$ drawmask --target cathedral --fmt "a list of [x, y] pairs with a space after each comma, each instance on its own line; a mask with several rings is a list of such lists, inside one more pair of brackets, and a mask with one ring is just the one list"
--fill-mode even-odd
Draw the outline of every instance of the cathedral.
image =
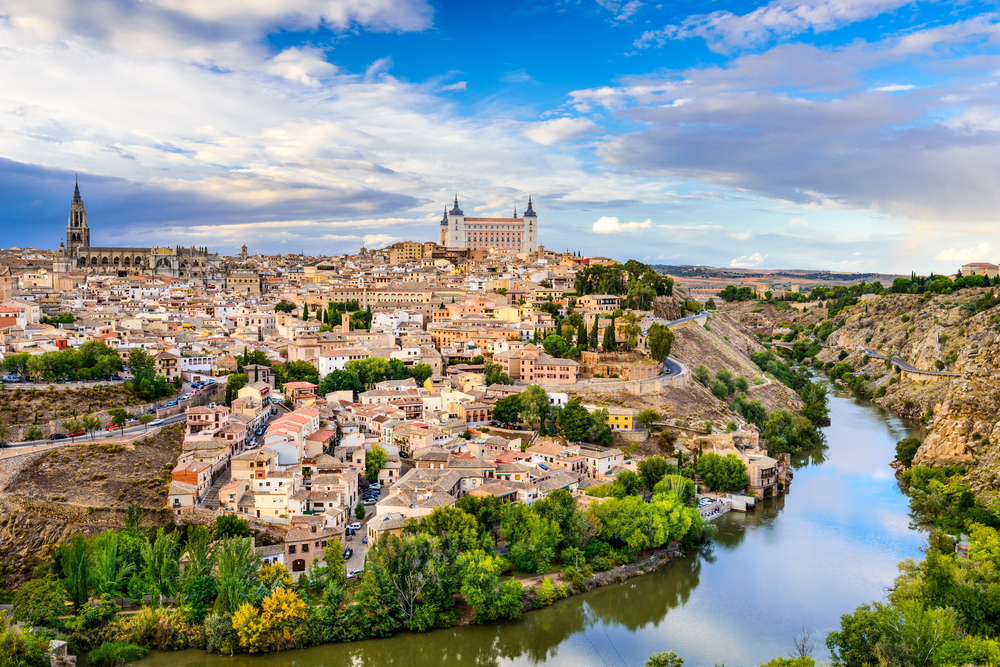
[[538, 221], [529, 196], [528, 206], [520, 219], [515, 210], [512, 218], [488, 218], [466, 217], [459, 207], [457, 194], [453, 208], [450, 212], [446, 209], [440, 224], [440, 245], [449, 248], [460, 248], [480, 250], [497, 250], [512, 254], [537, 251]]
[[162, 276], [205, 283], [223, 278], [222, 261], [217, 253], [211, 253], [204, 247], [95, 247], [90, 245], [90, 234], [87, 215], [77, 182], [69, 213], [65, 243], [61, 242], [56, 254], [54, 269], [56, 273], [79, 271], [88, 273], [124, 277], [137, 275]]

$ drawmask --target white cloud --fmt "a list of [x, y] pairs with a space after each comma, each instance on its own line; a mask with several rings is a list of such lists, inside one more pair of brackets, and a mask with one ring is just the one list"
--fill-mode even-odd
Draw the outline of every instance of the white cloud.
[[916, 86], [908, 84], [892, 84], [873, 88], [870, 90], [881, 92], [894, 92], [907, 91], [916, 88]]
[[289, 80], [298, 82], [309, 87], [317, 87], [321, 85], [318, 77], [332, 76], [338, 69], [326, 60], [321, 50], [309, 47], [299, 48], [292, 47], [286, 49], [270, 60], [265, 67], [266, 71]]
[[382, 248], [389, 245], [403, 240], [403, 237], [397, 237], [385, 234], [373, 234], [371, 235], [365, 235], [363, 238], [364, 247], [369, 248]]
[[750, 268], [755, 267], [764, 262], [768, 255], [762, 255], [758, 252], [751, 255], [740, 256], [734, 259], [730, 262], [730, 267], [739, 268]]
[[527, 73], [525, 69], [519, 69], [514, 71], [508, 72], [501, 76], [499, 80], [506, 83], [537, 83], [536, 79]]
[[972, 247], [959, 249], [953, 248], [941, 251], [934, 259], [938, 261], [947, 261], [968, 262], [985, 260], [991, 257], [993, 250], [993, 245], [984, 242]]
[[626, 223], [620, 223], [618, 217], [602, 217], [593, 224], [592, 229], [593, 232], [603, 234], [625, 232], [631, 232], [643, 229], [648, 229], [651, 225], [651, 219], [640, 222], [631, 221]]
[[537, 143], [547, 146], [573, 139], [600, 129], [598, 125], [588, 118], [560, 118], [530, 124], [522, 133]]
[[716, 230], [721, 229], [721, 226], [710, 223], [699, 225], [658, 225], [659, 228], [675, 231], [697, 231]]
[[710, 49], [721, 52], [761, 45], [773, 39], [794, 36], [811, 30], [816, 33], [832, 30], [857, 21], [867, 19], [909, 4], [914, 0], [774, 0], [768, 4], [744, 15], [737, 15], [727, 11], [718, 11], [708, 14], [688, 16], [680, 25], [668, 25], [662, 30], [647, 31], [635, 42], [635, 46], [643, 48], [653, 45], [663, 45], [666, 41], [699, 37], [705, 39]]
[[789, 220], [789, 226], [794, 227], [808, 227], [809, 225], [808, 220], [803, 218], [793, 218]]
[[745, 231], [739, 231], [729, 232], [727, 236], [736, 240], [748, 240], [754, 236], [753, 230], [747, 230]]
[[615, 21], [627, 21], [645, 4], [639, 0], [629, 0], [626, 2], [619, 0], [597, 0], [597, 4], [615, 14]]
[[393, 61], [391, 57], [384, 57], [378, 59], [369, 65], [366, 69], [365, 75], [366, 79], [373, 79], [378, 75], [389, 70], [393, 65]]
[[463, 90], [467, 90], [467, 81], [460, 81], [453, 84], [442, 86], [441, 90], [444, 91]]

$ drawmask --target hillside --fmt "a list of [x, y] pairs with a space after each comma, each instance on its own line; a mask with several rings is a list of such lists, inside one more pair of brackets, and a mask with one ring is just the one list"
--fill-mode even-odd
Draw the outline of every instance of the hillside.
[[[980, 493], [992, 496], [997, 492], [996, 474], [1000, 471], [1000, 428], [997, 421], [1000, 408], [1000, 384], [996, 379], [997, 365], [1000, 360], [1000, 307], [983, 301], [989, 289], [966, 289], [953, 294], [888, 294], [849, 308], [836, 318], [844, 324], [827, 338], [828, 344], [847, 348], [845, 361], [853, 366], [856, 374], [867, 374], [875, 402], [901, 414], [924, 419], [928, 434], [914, 461], [927, 465], [970, 463], [969, 480]], [[916, 369], [957, 373], [961, 377], [939, 377], [899, 372], [881, 359], [868, 358], [858, 347], [862, 347], [887, 356], [893, 353]], [[824, 362], [838, 362], [842, 349], [824, 349], [817, 357]]]
[[28, 464], [6, 487], [0, 496], [0, 572], [5, 587], [21, 579], [50, 554], [52, 548], [76, 532], [87, 534], [123, 525], [124, 511], [133, 501], [148, 509], [147, 516], [156, 521], [161, 520], [153, 511], [164, 508], [172, 470], [177, 459], [183, 439], [183, 430], [177, 425], [130, 444], [107, 443], [72, 445], [51, 450]]
[[[692, 371], [699, 365], [705, 365], [713, 375], [720, 369], [727, 369], [736, 377], [745, 377], [750, 385], [749, 400], [758, 399], [768, 412], [784, 407], [798, 412], [802, 407], [802, 401], [793, 390], [778, 382], [766, 377], [750, 358], [751, 353], [765, 349], [758, 339], [727, 314], [714, 314], [709, 319], [707, 329], [694, 322], [687, 323], [672, 327], [676, 338], [670, 355], [680, 361]], [[672, 425], [700, 428], [705, 421], [713, 422], [715, 430], [720, 431], [730, 422], [742, 424], [746, 421], [728, 408], [728, 402], [717, 399], [708, 388], [693, 380], [688, 387], [669, 387], [657, 394], [637, 395], [623, 392], [615, 394], [582, 392], [578, 395], [584, 402], [604, 406], [630, 407], [639, 410], [650, 408], [655, 410]], [[655, 452], [655, 445], [648, 445], [645, 449]]]

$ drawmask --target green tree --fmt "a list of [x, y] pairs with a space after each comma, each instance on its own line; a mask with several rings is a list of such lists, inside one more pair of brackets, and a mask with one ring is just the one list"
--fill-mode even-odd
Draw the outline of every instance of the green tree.
[[505, 511], [501, 517], [501, 535], [509, 546], [509, 557], [516, 566], [524, 571], [537, 573], [546, 571], [555, 556], [557, 547], [562, 537], [555, 522], [540, 516], [528, 506], [519, 505]]
[[180, 570], [180, 531], [174, 531], [167, 533], [161, 527], [157, 532], [155, 540], [143, 542], [141, 550], [142, 563], [137, 575], [139, 589], [142, 593], [161, 600], [174, 594], [178, 589]]
[[144, 425], [144, 430], [148, 430], [148, 425], [157, 418], [152, 414], [144, 414], [139, 417], [139, 421]]
[[275, 311], [280, 312], [287, 313], [291, 313], [295, 311], [295, 307], [294, 304], [283, 299], [275, 306]]
[[307, 304], [303, 303], [301, 318], [302, 320], [306, 321], [309, 319], [308, 308]]
[[122, 539], [116, 531], [107, 531], [94, 537], [91, 546], [91, 558], [90, 579], [95, 595], [99, 597], [106, 595], [120, 595], [126, 592], [129, 579], [135, 571], [135, 564], [125, 559], [125, 555], [120, 546]]
[[227, 540], [233, 538], [242, 538], [250, 536], [249, 526], [247, 521], [233, 514], [223, 514], [216, 517], [213, 526], [213, 535], [215, 540]]
[[588, 347], [593, 350], [596, 350], [598, 345], [599, 323], [600, 316], [595, 313], [593, 324], [588, 337]]
[[711, 387], [712, 381], [711, 371], [704, 364], [700, 364], [694, 368], [694, 376], [697, 381], [707, 387]]
[[[67, 420], [61, 423], [62, 427], [70, 434], [73, 434], [81, 430], [84, 430], [79, 419], [75, 418]], [[75, 441], [75, 437], [71, 436], [71, 441]]]
[[24, 584], [15, 592], [12, 602], [12, 621], [17, 622], [25, 622], [31, 625], [39, 625], [51, 627], [55, 627], [59, 616], [65, 612], [63, 602], [66, 597], [66, 593], [60, 583], [54, 575], [50, 574], [42, 578], [32, 580]]
[[907, 438], [900, 441], [896, 444], [896, 460], [905, 466], [910, 467], [918, 449], [922, 443], [916, 438]]
[[519, 395], [512, 395], [498, 400], [494, 405], [492, 413], [494, 419], [502, 423], [517, 422], [519, 418], [521, 407]]
[[107, 411], [112, 419], [112, 424], [120, 429], [123, 436], [124, 434], [124, 426], [130, 420], [130, 415], [123, 408], [113, 408]]
[[617, 487], [613, 493], [617, 497], [621, 497], [633, 495], [638, 495], [643, 485], [643, 478], [633, 471], [625, 469], [618, 473], [612, 487]]
[[927, 609], [920, 600], [912, 599], [900, 602], [898, 606], [886, 608], [882, 637], [876, 648], [882, 663], [890, 667], [925, 667], [931, 665], [934, 652], [946, 642], [953, 639], [956, 634], [956, 615], [954, 610], [950, 608]]
[[617, 330], [625, 340], [625, 345], [628, 350], [634, 349], [638, 343], [638, 338], [641, 330], [640, 325], [642, 318], [638, 315], [634, 313], [626, 313], [619, 318], [617, 326]]
[[384, 449], [378, 445], [374, 445], [372, 449], [366, 451], [365, 468], [365, 477], [371, 483], [377, 482], [379, 473], [388, 461], [388, 457]]
[[885, 624], [884, 606], [880, 603], [875, 603], [874, 608], [866, 604], [859, 606], [852, 614], [845, 614], [840, 617], [840, 629], [827, 634], [825, 643], [835, 664], [848, 666], [879, 665], [879, 657], [875, 646], [882, 640]]
[[762, 434], [767, 442], [768, 450], [771, 454], [786, 452], [796, 453], [820, 445], [819, 435], [814, 425], [809, 420], [786, 409], [778, 409], [769, 414], [762, 430]]
[[484, 364], [484, 381], [487, 386], [498, 385], [514, 385], [513, 381], [503, 370], [501, 365], [487, 360]]
[[613, 316], [609, 325], [605, 329], [603, 339], [602, 347], [605, 352], [613, 351], [617, 347], [616, 332], [616, 324], [615, 319]]
[[130, 372], [134, 375], [141, 373], [155, 374], [155, 358], [151, 356], [141, 347], [137, 347], [130, 350], [128, 357], [128, 365]]
[[75, 534], [68, 543], [63, 545], [59, 552], [58, 557], [63, 576], [63, 586], [70, 601], [73, 605], [74, 613], [78, 613], [82, 607], [89, 600], [90, 586], [90, 563], [87, 539], [79, 534]]
[[712, 489], [716, 490], [735, 491], [744, 489], [749, 483], [749, 478], [744, 463], [734, 454], [728, 454], [724, 457], [709, 451], [698, 458], [697, 471], [704, 483]]
[[364, 520], [366, 513], [365, 507], [360, 500], [355, 507], [355, 516], [358, 521]]
[[558, 424], [569, 442], [578, 442], [588, 438], [592, 430], [591, 415], [578, 399], [574, 398], [565, 405], [559, 415]]
[[660, 417], [659, 413], [653, 409], [643, 409], [635, 416], [635, 421], [640, 425], [647, 429], [649, 429]]
[[101, 419], [95, 415], [84, 415], [80, 420], [81, 427], [91, 434], [91, 438], [101, 427]]
[[247, 374], [241, 373], [228, 375], [227, 379], [225, 393], [225, 400], [227, 405], [231, 405], [234, 400], [238, 397], [238, 392], [249, 383], [249, 378]]
[[39, 440], [43, 437], [43, 433], [41, 429], [36, 426], [32, 426], [27, 429], [25, 436], [27, 441], [32, 441]]
[[578, 325], [576, 339], [576, 345], [580, 350], [587, 349], [589, 345], [587, 328], [582, 317], [581, 317]]
[[334, 370], [329, 373], [319, 382], [318, 391], [319, 395], [323, 396], [336, 391], [350, 391], [359, 393], [364, 390], [357, 374], [353, 372], [345, 370]]
[[248, 537], [234, 537], [220, 541], [217, 554], [217, 596], [214, 610], [221, 614], [232, 614], [243, 604], [247, 602], [254, 603], [260, 599], [256, 592], [258, 586], [257, 575], [262, 563], [261, 556], [253, 547], [253, 540]]
[[642, 480], [642, 485], [646, 488], [652, 491], [657, 483], [670, 471], [672, 467], [664, 458], [657, 456], [650, 456], [639, 462], [637, 467]]
[[672, 651], [668, 652], [659, 652], [650, 656], [645, 663], [643, 667], [682, 667], [684, 660]]
[[502, 567], [500, 559], [481, 550], [463, 553], [459, 557], [457, 563], [461, 573], [461, 594], [468, 604], [474, 608], [473, 622], [478, 624], [503, 618], [520, 618], [522, 611], [523, 590], [520, 583], [512, 579], [501, 583], [499, 577]]
[[569, 349], [569, 347], [563, 337], [558, 335], [550, 335], [545, 338], [542, 345], [545, 353], [558, 358], [564, 358]]
[[531, 426], [542, 425], [549, 412], [550, 405], [548, 396], [544, 389], [538, 385], [534, 384], [526, 388], [519, 396], [521, 407], [520, 414]]

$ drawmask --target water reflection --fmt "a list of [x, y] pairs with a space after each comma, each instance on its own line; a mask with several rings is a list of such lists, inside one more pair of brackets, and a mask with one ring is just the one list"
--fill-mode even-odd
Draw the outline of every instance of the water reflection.
[[444, 667], [468, 665], [499, 667], [546, 664], [579, 667], [640, 667], [652, 652], [673, 649], [685, 658], [685, 667], [711, 667], [717, 663], [752, 665], [789, 652], [793, 632], [806, 622], [817, 637], [815, 658], [826, 659], [821, 637], [837, 626], [839, 615], [880, 596], [894, 578], [898, 560], [917, 556], [923, 537], [908, 527], [908, 508], [887, 464], [893, 458], [895, 442], [915, 432], [917, 425], [903, 421], [831, 387], [830, 398], [831, 426], [824, 429], [825, 446], [795, 458], [796, 474], [788, 495], [760, 502], [754, 514], [727, 513], [718, 519], [719, 535], [714, 547], [681, 559], [652, 574], [592, 591], [528, 614], [520, 621], [436, 631], [428, 634], [402, 634], [389, 639], [320, 647], [273, 656], [218, 657], [196, 651], [150, 656], [141, 667]]

